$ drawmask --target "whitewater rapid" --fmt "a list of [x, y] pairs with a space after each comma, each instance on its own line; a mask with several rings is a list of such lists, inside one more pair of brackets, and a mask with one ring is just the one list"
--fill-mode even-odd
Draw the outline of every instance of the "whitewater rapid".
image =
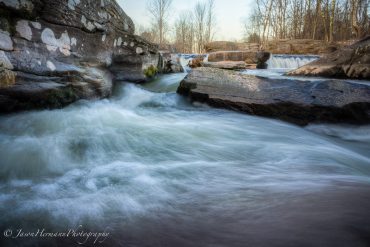
[[270, 58], [267, 62], [268, 69], [295, 69], [314, 61], [318, 59], [320, 57], [316, 55], [297, 55], [277, 54], [272, 54]]
[[[97, 101], [81, 101], [62, 109], [24, 112], [0, 117], [0, 228], [19, 227], [30, 229], [41, 227], [57, 230], [80, 225], [88, 229], [108, 229], [113, 233], [107, 243], [113, 246], [243, 246], [256, 243], [260, 246], [269, 246], [273, 243], [282, 244], [297, 244], [304, 240], [309, 243], [348, 243], [357, 238], [345, 234], [343, 226], [346, 222], [337, 218], [353, 214], [353, 224], [368, 223], [364, 209], [369, 205], [370, 171], [370, 126], [313, 125], [303, 128], [279, 121], [211, 108], [205, 105], [190, 102], [175, 93], [178, 83], [186, 74], [175, 74], [161, 77], [155, 81], [143, 86], [124, 84], [117, 86], [113, 98]], [[347, 199], [351, 201], [352, 207], [345, 207]], [[329, 229], [320, 228], [326, 221]], [[39, 241], [32, 239], [29, 244]]]

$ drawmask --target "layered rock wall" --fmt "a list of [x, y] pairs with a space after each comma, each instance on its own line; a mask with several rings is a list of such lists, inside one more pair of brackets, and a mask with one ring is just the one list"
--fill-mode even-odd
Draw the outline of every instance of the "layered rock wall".
[[144, 71], [149, 67], [158, 65], [158, 54], [156, 46], [134, 35], [134, 24], [114, 0], [60, 0], [56, 1], [40, 0], [0, 0], [0, 78], [5, 78], [0, 80], [0, 112], [8, 112], [39, 107], [59, 107], [82, 98], [98, 98], [110, 96], [113, 81], [121, 81], [126, 80], [138, 82], [147, 80]]

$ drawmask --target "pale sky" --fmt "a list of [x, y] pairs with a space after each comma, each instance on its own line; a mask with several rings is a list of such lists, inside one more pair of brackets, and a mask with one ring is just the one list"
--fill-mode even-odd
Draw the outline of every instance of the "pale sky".
[[[243, 21], [253, 10], [254, 0], [215, 0], [216, 29], [215, 36], [215, 40], [228, 40], [232, 41], [237, 40], [241, 40], [243, 35]], [[146, 9], [147, 1], [149, 0], [116, 0], [126, 13], [126, 14], [132, 18], [136, 26], [141, 25], [146, 26], [150, 26], [150, 17]], [[172, 5], [172, 9], [170, 19], [170, 26], [172, 26], [178, 15], [178, 14], [185, 10], [192, 10], [198, 0], [173, 0]]]

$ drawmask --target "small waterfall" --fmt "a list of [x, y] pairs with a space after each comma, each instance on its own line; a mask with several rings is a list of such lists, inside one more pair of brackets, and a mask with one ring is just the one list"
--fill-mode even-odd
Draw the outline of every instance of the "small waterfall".
[[193, 58], [186, 56], [186, 54], [180, 54], [178, 55], [179, 57], [179, 62], [181, 65], [183, 69], [184, 73], [187, 73], [190, 69], [188, 65], [190, 60]]
[[208, 60], [209, 54], [207, 53], [204, 58], [203, 62], [208, 62]]
[[193, 54], [178, 54], [179, 62], [181, 65], [185, 73], [189, 72], [191, 69], [188, 65], [190, 61], [200, 56], [203, 57], [203, 61], [206, 62], [208, 61], [208, 54], [203, 55]]
[[267, 61], [268, 67], [268, 69], [295, 69], [311, 62], [319, 58], [319, 56], [311, 55], [290, 55], [280, 54], [276, 54], [271, 56], [271, 58]]

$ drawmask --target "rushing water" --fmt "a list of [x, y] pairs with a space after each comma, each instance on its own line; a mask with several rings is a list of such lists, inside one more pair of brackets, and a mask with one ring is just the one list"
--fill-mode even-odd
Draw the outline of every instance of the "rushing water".
[[[208, 107], [204, 105], [190, 102], [175, 93], [176, 87], [185, 74], [174, 74], [162, 77], [142, 87], [130, 84], [118, 86], [113, 98], [94, 102], [80, 101], [63, 109], [26, 112], [0, 117], [0, 229], [22, 229], [29, 231], [45, 228], [49, 231], [64, 231], [81, 225], [83, 229], [110, 232], [110, 236], [101, 244], [93, 245], [93, 237], [88, 240], [90, 246], [316, 246], [365, 246], [369, 244], [370, 228], [370, 126], [314, 125], [302, 128], [283, 122]], [[31, 246], [78, 245], [77, 241], [83, 242], [85, 238], [23, 238], [11, 239], [1, 236], [0, 246]]]
[[302, 66], [315, 60], [319, 58], [319, 56], [313, 55], [296, 55], [276, 54], [272, 54], [270, 59], [267, 61], [268, 69], [294, 69]]

